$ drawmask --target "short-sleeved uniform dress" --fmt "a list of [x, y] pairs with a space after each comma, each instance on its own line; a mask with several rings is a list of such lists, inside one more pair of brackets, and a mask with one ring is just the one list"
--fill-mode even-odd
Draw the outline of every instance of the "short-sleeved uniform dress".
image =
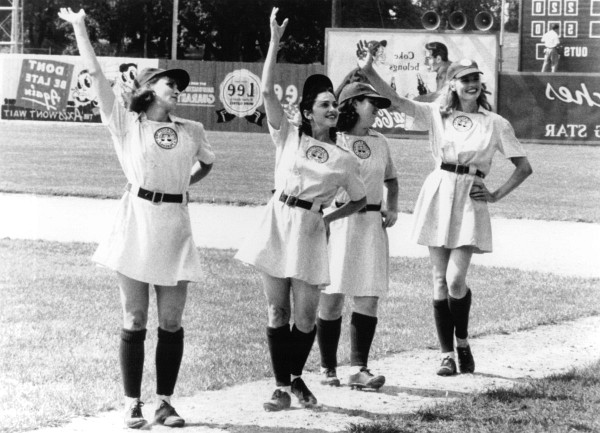
[[[355, 296], [372, 296], [383, 297], [389, 290], [389, 246], [387, 232], [382, 223], [381, 211], [356, 212], [348, 217], [331, 222], [328, 248], [331, 277], [331, 284], [325, 288], [325, 293], [332, 294], [338, 293]], [[359, 162], [361, 177], [365, 183], [368, 205], [383, 205], [384, 191], [384, 181], [397, 178], [397, 172], [391, 157], [387, 139], [381, 134], [370, 129], [365, 137], [346, 134], [338, 134], [338, 143], [350, 151]], [[334, 201], [338, 204], [348, 202], [347, 191], [340, 190]]]
[[[275, 191], [268, 204], [257, 229], [244, 242], [235, 257], [274, 277], [299, 279], [313, 285], [328, 285], [330, 281], [326, 233], [323, 217], [320, 209], [331, 204], [339, 188], [345, 188], [351, 200], [359, 200], [365, 196], [365, 187], [360, 177], [358, 161], [349, 151], [335, 144], [324, 143], [304, 134], [300, 138], [298, 128], [290, 124], [284, 115], [279, 131], [269, 125], [270, 133], [276, 148], [275, 177]], [[313, 203], [310, 210], [285, 204], [280, 199], [282, 193]]]
[[[492, 239], [491, 222], [487, 202], [470, 199], [469, 193], [476, 178], [475, 174], [477, 169], [486, 175], [490, 172], [493, 155], [498, 151], [507, 158], [526, 156], [509, 122], [499, 115], [480, 107], [477, 113], [467, 113], [456, 110], [446, 118], [441, 117], [440, 106], [436, 103], [415, 103], [415, 116], [413, 129], [429, 130], [431, 151], [437, 167], [425, 180], [415, 206], [412, 237], [418, 244], [452, 249], [463, 246], [472, 246], [475, 253], [492, 252]], [[469, 174], [458, 174], [439, 169], [442, 162], [451, 164], [469, 166]]]
[[[215, 158], [202, 124], [170, 115], [170, 123], [150, 121], [144, 113], [139, 114], [126, 110], [115, 97], [112, 115], [102, 120], [108, 127], [112, 137], [117, 156], [130, 187], [121, 198], [117, 215], [108, 237], [101, 242], [93, 257], [94, 261], [136, 280], [157, 285], [174, 286], [179, 281], [201, 281], [200, 259], [193, 239], [187, 201], [187, 194], [192, 166], [198, 160], [211, 165]], [[138, 187], [151, 191], [173, 194], [183, 194], [184, 203], [153, 203], [137, 196]]]

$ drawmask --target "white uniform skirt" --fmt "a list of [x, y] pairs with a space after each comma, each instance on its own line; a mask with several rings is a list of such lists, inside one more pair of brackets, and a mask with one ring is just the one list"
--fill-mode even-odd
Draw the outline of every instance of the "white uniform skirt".
[[382, 226], [382, 216], [380, 212], [369, 211], [364, 213], [356, 213], [344, 218], [334, 221], [330, 224], [329, 255], [331, 278], [331, 284], [323, 290], [325, 294], [343, 294], [353, 296], [373, 296], [382, 297], [387, 294], [389, 286], [389, 246], [387, 232]]
[[463, 175], [441, 170], [435, 170], [426, 179], [421, 190], [415, 206], [412, 239], [420, 245], [442, 247], [452, 249], [464, 246], [474, 246], [474, 253], [484, 253], [492, 251], [492, 235], [490, 217], [486, 201], [476, 201], [470, 198], [469, 194], [474, 181], [475, 175]]
[[266, 206], [265, 212], [261, 221], [254, 233], [248, 236], [235, 256], [238, 260], [254, 266], [258, 269], [274, 277], [299, 279], [313, 285], [321, 285], [330, 283], [325, 226], [322, 214], [296, 207], [290, 207], [273, 196]]
[[120, 202], [116, 219], [107, 238], [100, 243], [92, 259], [99, 264], [119, 272], [130, 278], [155, 285], [174, 286], [180, 281], [201, 281], [202, 277], [200, 257], [193, 240], [190, 219], [187, 205], [175, 203], [162, 203], [157, 205], [126, 192]]

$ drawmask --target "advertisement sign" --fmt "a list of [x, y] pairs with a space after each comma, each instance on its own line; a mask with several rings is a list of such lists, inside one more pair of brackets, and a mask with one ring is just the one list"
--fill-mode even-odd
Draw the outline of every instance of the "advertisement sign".
[[[25, 120], [94, 123], [101, 123], [96, 94], [92, 94], [91, 85], [92, 79], [88, 71], [83, 65], [79, 56], [65, 56], [10, 54], [1, 54], [0, 59], [0, 74], [3, 78], [0, 84], [0, 118], [4, 120]], [[147, 67], [158, 67], [158, 59], [123, 58], [113, 57], [99, 57], [98, 60], [117, 97], [122, 98], [123, 94], [129, 92], [138, 70]]]
[[564, 74], [558, 73], [550, 74], [528, 73], [501, 73], [499, 83], [500, 94], [498, 112], [511, 122], [518, 138], [525, 141], [562, 144], [600, 144], [600, 74]]
[[542, 36], [556, 23], [559, 27], [558, 33], [563, 50], [558, 66], [558, 72], [590, 73], [597, 72], [600, 61], [600, 0], [525, 0], [521, 2], [520, 63], [519, 71], [530, 72], [540, 72], [543, 64], [545, 47], [541, 40]]
[[[357, 45], [360, 41], [365, 41], [377, 51], [374, 60], [374, 67], [380, 76], [395, 89], [397, 93], [410, 99], [420, 98], [437, 90], [436, 73], [427, 65], [425, 44], [432, 42], [443, 43], [447, 48], [449, 61], [457, 61], [464, 58], [474, 59], [483, 72], [482, 79], [490, 93], [489, 99], [494, 107], [497, 94], [497, 61], [499, 46], [497, 35], [488, 33], [444, 32], [421, 30], [335, 29], [326, 29], [326, 45], [325, 49], [326, 73], [332, 80], [335, 87], [339, 86], [348, 73], [357, 67], [356, 59]], [[412, 119], [394, 107], [380, 111], [374, 128], [385, 134], [405, 135], [412, 125]]]
[[[190, 85], [179, 97], [177, 114], [185, 118], [202, 122], [207, 130], [249, 132], [268, 132], [262, 94], [261, 79], [263, 63], [212, 62], [161, 60], [158, 66], [165, 69], [180, 68], [189, 71], [191, 80]], [[297, 113], [303, 82], [310, 74], [323, 73], [323, 65], [277, 64], [275, 76], [275, 92], [288, 116], [293, 118]]]

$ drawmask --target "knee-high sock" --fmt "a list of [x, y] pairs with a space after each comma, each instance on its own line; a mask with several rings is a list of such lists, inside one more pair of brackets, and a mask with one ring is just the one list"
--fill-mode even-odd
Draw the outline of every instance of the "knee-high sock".
[[291, 336], [289, 323], [285, 325], [277, 328], [267, 327], [266, 331], [273, 372], [274, 374], [277, 386], [289, 386], [291, 382], [290, 377], [290, 344]]
[[469, 288], [466, 295], [462, 299], [458, 299], [448, 296], [448, 304], [453, 320], [455, 327], [455, 334], [457, 338], [466, 339], [468, 336], [468, 326], [472, 295]]
[[156, 393], [160, 395], [171, 396], [174, 390], [180, 367], [184, 349], [184, 331], [182, 327], [177, 332], [171, 332], [158, 328], [158, 338], [155, 357], [157, 381], [156, 389]]
[[453, 352], [454, 350], [454, 323], [447, 299], [443, 299], [441, 300], [433, 300], [433, 304], [434, 316], [438, 338], [440, 343], [442, 353]]
[[376, 317], [364, 315], [353, 311], [351, 318], [350, 336], [351, 342], [351, 366], [357, 366], [366, 367], [368, 364], [368, 359], [369, 353], [375, 333], [378, 320], [378, 318]]
[[140, 398], [141, 394], [141, 387], [145, 352], [144, 347], [146, 335], [146, 329], [140, 330], [132, 330], [122, 329], [120, 337], [119, 356], [124, 392], [127, 397], [136, 398]]
[[299, 376], [301, 375], [315, 339], [316, 333], [316, 325], [310, 333], [302, 333], [294, 324], [291, 333], [291, 344], [290, 351], [291, 355], [290, 364], [290, 372], [292, 375]]
[[342, 317], [339, 318], [334, 320], [326, 320], [319, 318], [317, 320], [317, 338], [319, 346], [321, 358], [321, 366], [324, 368], [337, 368], [337, 352], [339, 340], [341, 333], [341, 329]]

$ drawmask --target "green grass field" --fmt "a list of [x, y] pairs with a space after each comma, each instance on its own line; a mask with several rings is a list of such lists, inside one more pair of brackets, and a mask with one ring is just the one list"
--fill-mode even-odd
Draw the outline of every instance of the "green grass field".
[[[106, 128], [101, 126], [50, 124], [15, 121], [0, 123], [4, 139], [0, 142], [0, 192], [7, 192], [111, 198], [121, 197], [125, 180], [116, 157]], [[565, 221], [600, 222], [600, 149], [596, 147], [526, 144], [525, 148], [535, 173], [520, 187], [500, 202], [490, 205], [492, 217], [522, 218]], [[274, 149], [268, 134], [256, 134], [209, 132], [208, 136], [217, 157], [213, 171], [205, 180], [191, 188], [191, 200], [212, 203], [229, 203], [239, 205], [257, 205], [267, 203], [273, 183]], [[399, 174], [400, 194], [399, 210], [411, 213], [424, 179], [434, 167], [427, 140], [392, 139], [390, 148]], [[509, 177], [513, 166], [498, 154], [490, 176], [485, 180], [489, 187], [496, 188]]]

